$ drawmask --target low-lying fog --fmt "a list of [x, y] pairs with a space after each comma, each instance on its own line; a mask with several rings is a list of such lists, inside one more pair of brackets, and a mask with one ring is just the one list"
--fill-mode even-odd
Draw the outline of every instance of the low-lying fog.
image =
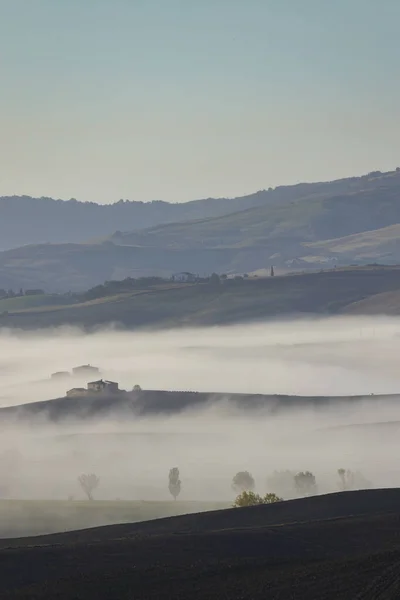
[[[319, 493], [338, 489], [337, 468], [357, 470], [375, 486], [400, 486], [399, 457], [400, 408], [396, 399], [376, 397], [380, 394], [397, 394], [400, 390], [400, 320], [391, 318], [333, 318], [229, 327], [141, 333], [106, 331], [90, 334], [68, 329], [39, 333], [2, 332], [0, 360], [1, 407], [64, 396], [71, 384], [69, 380], [50, 381], [51, 374], [89, 363], [102, 369], [102, 377], [119, 382], [121, 388], [129, 390], [136, 384], [146, 389], [189, 390], [210, 392], [208, 407], [166, 417], [156, 416], [122, 422], [115, 419], [102, 423], [34, 426], [28, 431], [15, 425], [2, 432], [0, 440], [0, 459], [1, 491], [4, 498], [83, 499], [84, 495], [77, 482], [80, 473], [95, 473], [101, 480], [94, 499], [168, 500], [168, 471], [178, 465], [182, 482], [181, 500], [213, 500], [232, 501], [231, 480], [236, 471], [249, 470], [255, 478], [257, 491], [284, 493], [266, 482], [273, 470], [311, 471], [316, 475]], [[311, 396], [365, 395], [365, 399], [356, 403], [330, 403], [329, 407], [319, 410], [304, 405], [272, 416], [261, 410], [245, 411], [232, 408], [228, 395], [233, 392]], [[341, 425], [381, 422], [392, 421], [392, 426], [345, 428]], [[221, 402], [212, 401], [214, 392], [223, 392], [226, 398]]]

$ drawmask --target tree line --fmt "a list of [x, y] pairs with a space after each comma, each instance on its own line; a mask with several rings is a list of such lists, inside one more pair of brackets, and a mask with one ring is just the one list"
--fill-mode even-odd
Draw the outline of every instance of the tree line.
[[[263, 504], [269, 504], [282, 501], [286, 498], [294, 496], [305, 497], [319, 494], [315, 475], [309, 471], [292, 472], [288, 471], [275, 471], [267, 480], [267, 485], [272, 490], [263, 496], [255, 492], [256, 484], [254, 477], [249, 471], [239, 471], [233, 477], [231, 486], [236, 495], [233, 507], [240, 507]], [[339, 491], [346, 491], [371, 487], [371, 483], [364, 478], [360, 473], [354, 472], [349, 469], [340, 468], [337, 470], [338, 480], [337, 484]], [[90, 501], [94, 499], [93, 495], [100, 483], [100, 479], [95, 473], [83, 474], [77, 478], [80, 486]], [[180, 472], [178, 467], [174, 467], [169, 470], [168, 481], [168, 489], [175, 502], [182, 491], [182, 482], [180, 478]]]

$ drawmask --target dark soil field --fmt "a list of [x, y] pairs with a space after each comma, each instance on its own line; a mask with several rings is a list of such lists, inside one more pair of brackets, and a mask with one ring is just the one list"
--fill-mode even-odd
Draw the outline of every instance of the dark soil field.
[[95, 600], [162, 599], [253, 600], [257, 599], [376, 600], [400, 598], [400, 488], [341, 493], [245, 509], [235, 509], [183, 516], [130, 525], [120, 525], [34, 538], [0, 541], [0, 597], [4, 599], [91, 599]]

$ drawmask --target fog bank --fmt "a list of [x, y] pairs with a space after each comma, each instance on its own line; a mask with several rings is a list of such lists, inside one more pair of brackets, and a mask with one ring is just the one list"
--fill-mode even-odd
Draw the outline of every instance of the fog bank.
[[[14, 424], [1, 433], [0, 448], [1, 498], [61, 500], [86, 498], [76, 480], [81, 473], [96, 473], [101, 481], [94, 495], [97, 500], [169, 500], [168, 475], [170, 467], [179, 466], [182, 482], [181, 501], [232, 501], [234, 496], [230, 484], [236, 471], [249, 470], [255, 478], [257, 491], [285, 493], [268, 479], [275, 470], [311, 471], [316, 475], [319, 493], [338, 490], [337, 470], [341, 467], [362, 473], [359, 485], [387, 487], [400, 485], [398, 462], [400, 423], [398, 360], [400, 348], [400, 319], [375, 319], [332, 318], [218, 328], [140, 333], [107, 331], [90, 334], [68, 329], [30, 334], [3, 331], [0, 335], [0, 372], [2, 407], [63, 396], [71, 381], [50, 381], [51, 373], [87, 363], [100, 367], [103, 377], [118, 381], [121, 387], [130, 390], [137, 383], [144, 389], [194, 390], [209, 392], [207, 404], [174, 414], [149, 416], [124, 420], [111, 416], [107, 420], [84, 423], [72, 417], [68, 424], [56, 425], [43, 422], [28, 429]], [[356, 394], [364, 397], [356, 402], [334, 400], [322, 409], [309, 402], [275, 414], [261, 408], [247, 410], [233, 404], [229, 393], [247, 393], [346, 396]], [[346, 427], [370, 422], [370, 427]], [[387, 399], [378, 394], [395, 394]], [[225, 394], [216, 401], [216, 392]]]

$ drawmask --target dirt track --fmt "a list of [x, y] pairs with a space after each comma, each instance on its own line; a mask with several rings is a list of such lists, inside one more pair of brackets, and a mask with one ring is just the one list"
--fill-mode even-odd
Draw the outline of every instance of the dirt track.
[[315, 599], [382, 600], [400, 598], [400, 490], [373, 490], [311, 498], [251, 509], [238, 509], [172, 518], [132, 525], [123, 525], [21, 540], [2, 540], [0, 553], [0, 598], [59, 599], [204, 599]]

